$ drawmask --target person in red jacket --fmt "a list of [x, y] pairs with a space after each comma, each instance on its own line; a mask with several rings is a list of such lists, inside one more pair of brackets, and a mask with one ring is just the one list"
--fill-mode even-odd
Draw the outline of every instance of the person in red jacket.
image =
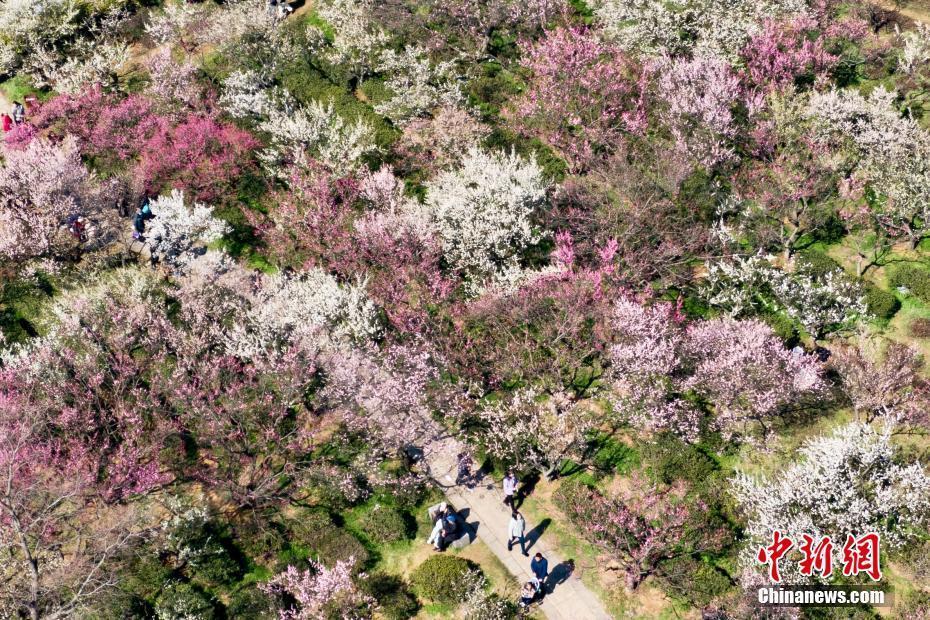
[[13, 127], [13, 122], [11, 118], [8, 114], [2, 114], [2, 128], [4, 133], [11, 131]]

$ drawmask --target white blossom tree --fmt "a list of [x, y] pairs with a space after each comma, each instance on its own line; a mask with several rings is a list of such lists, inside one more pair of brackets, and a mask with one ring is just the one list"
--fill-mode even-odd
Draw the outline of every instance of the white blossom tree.
[[547, 186], [536, 160], [526, 161], [514, 153], [488, 152], [473, 146], [456, 170], [442, 172], [427, 185], [427, 204], [437, 224], [446, 259], [453, 268], [462, 271], [469, 279], [473, 289], [488, 281], [507, 281], [519, 273], [521, 252], [541, 238], [531, 221], [531, 214], [545, 199]]
[[839, 149], [851, 159], [855, 178], [873, 189], [878, 199], [870, 204], [870, 213], [876, 224], [892, 237], [906, 237], [914, 246], [930, 233], [930, 134], [912, 118], [901, 113], [894, 105], [896, 94], [879, 85], [867, 98], [852, 90], [836, 90], [812, 95], [808, 113], [814, 120], [818, 139]]
[[162, 195], [151, 201], [150, 205], [154, 218], [147, 224], [145, 233], [153, 257], [163, 261], [176, 271], [183, 272], [187, 270], [197, 254], [196, 249], [221, 238], [230, 229], [226, 223], [214, 217], [212, 208], [200, 203], [189, 206], [185, 203], [183, 191], [173, 189], [169, 195]]
[[386, 85], [392, 92], [391, 99], [375, 106], [375, 111], [389, 118], [394, 122], [403, 123], [441, 105], [452, 107], [460, 103], [463, 97], [455, 80], [454, 64], [448, 61], [436, 63], [431, 62], [425, 49], [407, 46], [401, 54], [389, 48], [381, 54], [377, 70], [387, 76]]
[[816, 276], [804, 265], [790, 273], [776, 268], [763, 258], [757, 256], [747, 258], [735, 257], [731, 259], [712, 263], [708, 267], [708, 278], [701, 292], [711, 305], [724, 309], [733, 317], [765, 309], [781, 311], [797, 321], [815, 338], [821, 337], [828, 328], [841, 329], [849, 327], [868, 314], [861, 286], [838, 269]]
[[282, 107], [273, 108], [265, 121], [259, 123], [259, 128], [270, 135], [272, 144], [259, 156], [270, 170], [276, 173], [281, 171], [284, 163], [305, 164], [309, 155], [325, 164], [340, 176], [358, 169], [363, 155], [377, 152], [378, 148], [374, 141], [374, 131], [363, 119], [350, 123], [336, 113], [331, 102], [327, 105], [316, 100], [292, 110]]
[[331, 45], [324, 51], [325, 58], [332, 63], [348, 70], [353, 76], [363, 77], [369, 73], [378, 62], [379, 54], [388, 42], [388, 35], [376, 25], [372, 17], [371, 0], [326, 0], [316, 7], [317, 13], [332, 27], [333, 33]]
[[688, 0], [677, 4], [659, 0], [600, 0], [595, 5], [595, 15], [602, 24], [606, 35], [627, 49], [658, 56], [666, 54], [677, 55], [691, 50], [734, 59], [748, 38], [761, 30], [764, 20], [808, 13], [808, 4], [803, 0]]
[[364, 281], [341, 286], [334, 277], [320, 269], [314, 268], [293, 277], [274, 275], [263, 278], [250, 308], [242, 322], [233, 327], [228, 338], [231, 347], [240, 354], [291, 344], [300, 345], [310, 343], [319, 344], [321, 337], [366, 344], [380, 336], [382, 328], [377, 308], [366, 295]]
[[[920, 463], [903, 463], [891, 441], [891, 427], [886, 425], [881, 431], [859, 422], [836, 428], [831, 434], [810, 439], [798, 451], [796, 461], [772, 476], [756, 477], [740, 472], [732, 481], [732, 490], [748, 519], [746, 552], [743, 558], [745, 566], [753, 566], [757, 548], [768, 543], [776, 529], [797, 541], [804, 532], [816, 537], [829, 535], [835, 541], [845, 541], [847, 534], [880, 533], [884, 545], [900, 547], [915, 537], [916, 528], [925, 526], [930, 508], [930, 480]], [[781, 567], [783, 581], [788, 583], [801, 580], [797, 564], [785, 562]], [[841, 543], [834, 546], [835, 565], [839, 565]]]

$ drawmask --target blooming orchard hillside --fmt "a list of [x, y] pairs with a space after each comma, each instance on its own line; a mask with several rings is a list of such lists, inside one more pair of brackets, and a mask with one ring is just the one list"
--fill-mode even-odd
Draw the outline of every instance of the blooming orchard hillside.
[[[531, 550], [552, 554], [546, 604], [532, 603], [537, 617], [559, 617], [572, 583], [616, 618], [840, 618], [850, 609], [760, 607], [755, 590], [770, 581], [780, 536], [799, 545], [778, 564], [782, 583], [880, 584], [896, 596], [885, 617], [926, 618], [930, 607], [930, 383], [925, 359], [930, 352], [930, 27], [861, 0], [570, 0], [319, 0], [315, 2], [52, 0], [0, 4], [0, 100], [8, 107], [0, 152], [0, 618], [316, 619], [441, 617], [494, 620], [518, 614], [517, 549], [504, 551], [489, 523], [458, 513], [478, 541], [427, 560], [426, 538], [443, 549], [448, 533], [426, 511], [455, 496], [476, 498], [429, 469], [428, 463], [471, 459], [490, 488], [511, 468], [523, 483], [518, 494]], [[852, 542], [880, 537], [879, 563], [841, 575]], [[821, 550], [819, 574], [798, 564], [805, 536], [836, 543]]]

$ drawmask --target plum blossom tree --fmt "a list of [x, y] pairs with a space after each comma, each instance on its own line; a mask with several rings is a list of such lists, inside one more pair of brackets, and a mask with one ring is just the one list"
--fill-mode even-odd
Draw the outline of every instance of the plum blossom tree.
[[189, 268], [196, 255], [197, 248], [221, 238], [228, 230], [228, 225], [214, 217], [212, 208], [196, 202], [190, 208], [185, 202], [183, 191], [173, 190], [170, 194], [160, 196], [149, 203], [154, 217], [147, 225], [146, 233], [153, 257], [163, 261], [173, 269], [182, 272]]
[[76, 139], [69, 137], [59, 144], [46, 139], [35, 139], [21, 150], [4, 149], [4, 161], [0, 170], [0, 255], [8, 259], [19, 260], [46, 255], [61, 247], [62, 241], [59, 228], [67, 214], [84, 210], [92, 211], [96, 205], [87, 204], [91, 176], [81, 161]]
[[[774, 476], [759, 478], [741, 472], [732, 480], [732, 491], [748, 518], [747, 537], [749, 543], [743, 558], [744, 566], [753, 566], [757, 549], [771, 539], [772, 531], [776, 529], [798, 541], [804, 532], [815, 537], [829, 535], [834, 540], [845, 540], [848, 534], [859, 535], [865, 532], [879, 532], [883, 544], [898, 548], [912, 540], [916, 529], [926, 522], [930, 500], [930, 480], [920, 463], [903, 463], [891, 441], [891, 426], [878, 430], [861, 423], [852, 423], [835, 429], [831, 434], [810, 439], [798, 451], [796, 461]], [[782, 580], [789, 583], [803, 580], [796, 563], [782, 565]], [[842, 545], [834, 545], [834, 565], [838, 565]]]
[[790, 352], [766, 324], [756, 320], [737, 321], [727, 318], [703, 322], [690, 326], [688, 330], [687, 354], [693, 373], [684, 383], [685, 389], [693, 389], [714, 404], [715, 423], [722, 428], [731, 430], [755, 423], [765, 428], [766, 421], [803, 403], [806, 398], [818, 396], [826, 388], [819, 364], [814, 356]]
[[877, 196], [871, 203], [869, 211], [874, 224], [893, 237], [906, 237], [913, 246], [930, 233], [930, 200], [926, 194], [930, 176], [930, 135], [912, 118], [902, 115], [894, 106], [895, 94], [879, 86], [867, 98], [856, 92], [845, 90], [813, 94], [808, 113], [815, 120], [816, 138], [836, 148], [849, 157], [856, 179], [874, 191]]
[[261, 587], [265, 592], [274, 596], [286, 595], [295, 601], [296, 606], [281, 606], [278, 616], [280, 620], [316, 620], [333, 613], [347, 619], [359, 619], [369, 617], [374, 601], [359, 590], [352, 578], [352, 567], [355, 561], [351, 558], [348, 560], [338, 561], [331, 569], [318, 562], [310, 560], [310, 569], [300, 571], [292, 565]]
[[480, 123], [467, 111], [459, 107], [449, 106], [441, 106], [431, 117], [413, 119], [405, 125], [404, 130], [394, 148], [401, 157], [399, 166], [402, 171], [409, 168], [421, 168], [429, 172], [448, 169], [460, 163], [462, 157], [472, 147], [481, 142], [491, 131]]
[[622, 493], [606, 495], [598, 490], [576, 483], [568, 488], [562, 506], [574, 525], [580, 529], [583, 536], [622, 564], [625, 575], [625, 585], [633, 591], [649, 576], [662, 573], [664, 563], [686, 555], [719, 550], [724, 540], [724, 532], [719, 528], [710, 525], [707, 506], [698, 499], [686, 498], [687, 488], [680, 484], [664, 488], [651, 488], [643, 476], [632, 480], [630, 488]]
[[658, 305], [646, 308], [627, 298], [616, 302], [612, 319], [614, 342], [608, 354], [611, 365], [612, 398], [620, 414], [654, 431], [669, 430], [692, 441], [700, 431], [702, 416], [694, 401], [694, 396], [711, 404], [715, 413], [711, 425], [727, 435], [749, 435], [756, 425], [766, 431], [770, 421], [819, 396], [825, 386], [815, 356], [790, 352], [768, 326], [757, 320], [739, 321], [723, 318], [683, 326], [672, 307]]
[[784, 312], [799, 323], [815, 338], [821, 337], [827, 330], [847, 329], [868, 313], [861, 287], [838, 269], [822, 274], [812, 274], [809, 266], [802, 265], [790, 273], [778, 269], [759, 256], [746, 258], [735, 257], [728, 261], [718, 261], [709, 265], [708, 278], [701, 292], [710, 304], [724, 309], [733, 317], [743, 316], [757, 310], [766, 309]]
[[389, 118], [396, 123], [404, 123], [440, 105], [453, 106], [461, 102], [462, 95], [455, 79], [454, 66], [450, 61], [432, 63], [425, 49], [411, 47], [407, 47], [402, 54], [390, 49], [381, 53], [377, 70], [387, 76], [386, 85], [392, 92], [392, 98], [375, 106], [375, 111]]
[[293, 110], [274, 108], [258, 127], [271, 135], [271, 143], [260, 156], [268, 170], [278, 173], [286, 167], [282, 164], [308, 165], [310, 156], [317, 159], [338, 174], [343, 175], [358, 169], [362, 155], [377, 152], [373, 129], [361, 118], [350, 124], [335, 112], [331, 102], [327, 105], [317, 100]]
[[159, 105], [158, 109], [170, 115], [186, 108], [196, 108], [200, 101], [202, 94], [196, 83], [196, 67], [188, 61], [176, 62], [173, 57], [170, 50], [166, 48], [149, 58], [147, 64], [150, 82], [146, 91], [147, 95]]
[[542, 176], [542, 170], [534, 160], [526, 161], [514, 153], [488, 152], [473, 147], [463, 159], [459, 168], [441, 173], [427, 185], [427, 206], [442, 239], [443, 253], [450, 266], [467, 277], [473, 290], [488, 281], [506, 281], [519, 272], [521, 252], [539, 239], [539, 234], [532, 223], [531, 214], [545, 199], [547, 185]]
[[796, 84], [801, 78], [809, 78], [816, 84], [822, 84], [827, 80], [829, 72], [840, 59], [826, 51], [824, 38], [817, 30], [818, 23], [812, 17], [803, 16], [784, 21], [766, 20], [761, 31], [752, 36], [740, 54], [745, 65], [746, 79], [755, 87], [766, 91], [779, 90]]
[[525, 95], [518, 102], [515, 116], [523, 127], [541, 132], [545, 139], [565, 156], [574, 169], [582, 170], [589, 166], [598, 153], [611, 148], [628, 132], [639, 133], [646, 124], [644, 108], [646, 74], [617, 47], [603, 41], [591, 30], [560, 28], [546, 33], [545, 38], [528, 48], [523, 64], [533, 75]]
[[837, 348], [831, 357], [831, 363], [838, 371], [842, 379], [842, 387], [851, 400], [854, 409], [862, 421], [870, 423], [879, 417], [895, 417], [898, 421], [908, 424], [923, 424], [930, 404], [930, 386], [921, 375], [923, 360], [918, 351], [901, 343], [887, 342], [882, 352], [879, 341], [870, 339], [864, 341], [860, 347], [850, 346]]
[[743, 96], [739, 78], [731, 69], [726, 61], [718, 57], [697, 55], [689, 59], [667, 59], [657, 68], [660, 98], [668, 102], [668, 108], [662, 118], [669, 127], [676, 142], [676, 146], [682, 153], [706, 167], [710, 167], [728, 160], [734, 155], [730, 144], [736, 136], [736, 124], [732, 110]]
[[375, 305], [367, 298], [364, 281], [342, 287], [335, 278], [320, 269], [309, 269], [296, 277], [268, 276], [262, 280], [252, 308], [241, 323], [233, 327], [230, 337], [237, 347], [246, 347], [251, 342], [255, 342], [255, 349], [259, 350], [291, 344], [297, 345], [306, 340], [315, 341], [321, 333], [338, 340], [343, 339], [362, 344], [370, 343], [380, 336], [382, 329]]
[[324, 52], [328, 61], [347, 71], [354, 77], [365, 77], [378, 64], [380, 52], [385, 48], [389, 40], [387, 33], [379, 28], [372, 16], [372, 2], [368, 0], [328, 0], [321, 3], [317, 10], [319, 14], [332, 28], [334, 33], [331, 46]]
[[625, 49], [653, 55], [685, 55], [691, 51], [734, 59], [750, 37], [762, 31], [764, 20], [807, 14], [810, 9], [807, 3], [800, 0], [766, 0], [759, 2], [748, 0], [729, 0], [723, 3], [712, 0], [690, 0], [676, 5], [656, 0], [602, 0], [595, 5], [595, 14], [602, 24], [606, 35]]
[[586, 437], [596, 424], [596, 412], [584, 404], [575, 404], [563, 394], [557, 394], [549, 399], [531, 388], [519, 390], [507, 399], [494, 402], [477, 410], [477, 418], [482, 427], [478, 434], [478, 441], [485, 451], [500, 461], [519, 470], [536, 469], [552, 471], [558, 468], [565, 458], [578, 455]]
[[789, 260], [802, 238], [820, 229], [836, 211], [831, 199], [836, 192], [837, 176], [831, 165], [829, 150], [812, 138], [813, 129], [809, 120], [805, 118], [805, 103], [790, 90], [785, 95], [775, 94], [767, 96], [767, 106], [755, 128], [756, 150], [755, 157], [744, 164], [735, 184], [735, 193], [741, 200], [737, 217], [739, 226], [753, 236], [761, 251], [771, 244], [783, 252], [785, 261]]

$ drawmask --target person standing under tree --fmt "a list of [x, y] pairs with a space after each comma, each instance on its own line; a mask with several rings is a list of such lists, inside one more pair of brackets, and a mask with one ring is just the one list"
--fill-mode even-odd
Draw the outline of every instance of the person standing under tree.
[[14, 102], [12, 107], [11, 114], [14, 124], [18, 125], [24, 122], [25, 118], [25, 108], [21, 102]]
[[513, 510], [515, 510], [514, 500], [514, 496], [516, 492], [518, 481], [512, 470], [508, 470], [507, 474], [503, 480], [503, 486], [504, 496], [503, 503], [508, 506]]

